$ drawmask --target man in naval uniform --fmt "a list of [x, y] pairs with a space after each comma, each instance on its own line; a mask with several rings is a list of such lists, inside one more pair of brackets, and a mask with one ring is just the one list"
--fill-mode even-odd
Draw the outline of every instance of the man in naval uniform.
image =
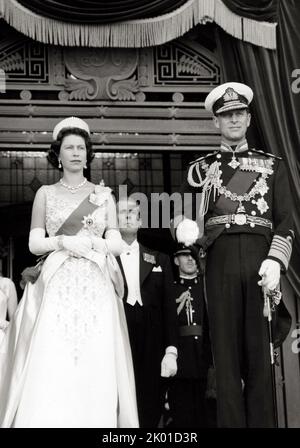
[[174, 255], [174, 263], [179, 271], [170, 294], [177, 308], [178, 335], [178, 367], [177, 374], [169, 381], [168, 400], [170, 410], [169, 414], [172, 420], [169, 427], [176, 428], [203, 428], [208, 426], [206, 395], [208, 370], [212, 362], [211, 358], [206, 307], [204, 296], [203, 276], [197, 265], [197, 254], [189, 247], [179, 245]]
[[[209, 322], [214, 360], [216, 369], [218, 422], [219, 427], [273, 427], [275, 423], [272, 396], [272, 379], [268, 327], [263, 311], [264, 305], [262, 290], [268, 293], [276, 291], [280, 282], [280, 275], [287, 271], [292, 249], [293, 231], [291, 194], [284, 162], [280, 158], [268, 153], [248, 147], [246, 132], [251, 120], [249, 109], [253, 96], [251, 88], [244, 84], [231, 82], [219, 86], [212, 90], [205, 100], [205, 108], [213, 114], [214, 123], [221, 133], [221, 144], [219, 150], [198, 159], [190, 164], [183, 189], [184, 193], [192, 193], [194, 200], [194, 219], [204, 223], [204, 235], [197, 241], [206, 253], [206, 280]], [[191, 219], [183, 219], [178, 225], [175, 218], [174, 223], [177, 228], [177, 237], [191, 232]], [[285, 333], [276, 342], [278, 346], [288, 333], [288, 324]], [[282, 300], [277, 308], [284, 307]]]

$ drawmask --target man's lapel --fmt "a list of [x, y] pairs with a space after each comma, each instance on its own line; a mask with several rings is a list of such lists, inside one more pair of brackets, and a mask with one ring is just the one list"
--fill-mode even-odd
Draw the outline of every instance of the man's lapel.
[[157, 252], [150, 250], [142, 245], [140, 244], [139, 243], [140, 253], [140, 287], [142, 287], [143, 283], [152, 270], [155, 265], [156, 265], [157, 261]]
[[120, 256], [117, 256], [116, 259], [119, 265], [124, 281], [124, 295], [123, 300], [127, 301], [128, 292], [128, 288], [127, 281], [123, 266]]

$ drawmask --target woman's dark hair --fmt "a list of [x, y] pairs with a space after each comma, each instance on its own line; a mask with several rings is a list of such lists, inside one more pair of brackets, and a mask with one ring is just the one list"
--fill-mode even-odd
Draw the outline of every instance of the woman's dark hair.
[[89, 165], [94, 158], [94, 154], [92, 148], [92, 143], [89, 134], [85, 130], [75, 127], [70, 128], [65, 128], [60, 131], [55, 141], [53, 141], [48, 152], [47, 159], [53, 166], [62, 170], [62, 168], [59, 168], [59, 155], [61, 147], [62, 142], [65, 137], [69, 135], [76, 135], [81, 136], [84, 140], [86, 145], [87, 157], [87, 165]]

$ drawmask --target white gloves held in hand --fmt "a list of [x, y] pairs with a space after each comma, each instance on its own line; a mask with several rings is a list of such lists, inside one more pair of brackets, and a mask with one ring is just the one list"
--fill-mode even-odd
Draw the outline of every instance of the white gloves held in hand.
[[176, 232], [176, 237], [179, 243], [183, 243], [185, 246], [189, 246], [195, 243], [199, 236], [199, 228], [196, 222], [190, 219], [186, 218], [178, 224]]
[[76, 257], [84, 257], [91, 251], [92, 247], [92, 242], [90, 238], [85, 236], [67, 236], [63, 235], [60, 241], [62, 248], [70, 252], [70, 254]]
[[273, 290], [277, 287], [280, 281], [280, 266], [279, 262], [269, 259], [265, 259], [262, 263], [258, 273], [263, 278], [257, 284], [272, 291]]
[[171, 350], [173, 351], [168, 351], [168, 347], [164, 356], [161, 362], [161, 376], [164, 377], [170, 377], [176, 375], [177, 371], [177, 349], [175, 348]]

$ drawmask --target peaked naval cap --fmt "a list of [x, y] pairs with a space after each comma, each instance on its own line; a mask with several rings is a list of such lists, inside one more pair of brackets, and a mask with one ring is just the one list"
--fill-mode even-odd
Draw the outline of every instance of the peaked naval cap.
[[245, 84], [233, 82], [229, 82], [218, 86], [211, 91], [206, 98], [205, 103], [205, 109], [211, 112], [215, 115], [232, 110], [240, 109], [244, 109], [248, 107], [251, 102], [253, 98], [253, 92], [251, 88]]

